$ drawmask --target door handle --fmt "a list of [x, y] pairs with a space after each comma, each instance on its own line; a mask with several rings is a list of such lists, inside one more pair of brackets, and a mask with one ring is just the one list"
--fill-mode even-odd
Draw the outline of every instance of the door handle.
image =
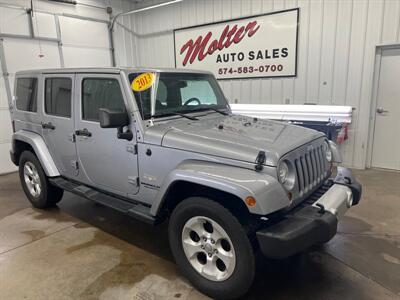
[[378, 107], [376, 110], [376, 112], [380, 114], [386, 113], [390, 112], [388, 110], [384, 110], [384, 108], [382, 107]]
[[90, 137], [92, 136], [92, 133], [88, 131], [89, 130], [85, 128], [81, 130], [76, 130], [75, 133], [75, 135], [79, 136], [83, 136]]
[[55, 126], [50, 122], [46, 123], [42, 122], [41, 125], [43, 129], [46, 129], [55, 130]]

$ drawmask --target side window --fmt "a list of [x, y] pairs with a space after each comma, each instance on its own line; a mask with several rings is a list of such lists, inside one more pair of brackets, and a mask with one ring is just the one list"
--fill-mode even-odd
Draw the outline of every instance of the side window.
[[38, 83], [37, 78], [18, 78], [16, 82], [16, 106], [18, 110], [24, 111], [37, 112], [37, 97]]
[[69, 78], [47, 78], [45, 81], [45, 112], [50, 115], [53, 115], [67, 117], [71, 117], [71, 98], [72, 80]]
[[125, 111], [125, 107], [123, 97], [120, 86], [118, 80], [114, 79], [98, 78], [87, 78], [83, 80], [82, 87], [82, 119], [90, 121], [99, 121], [99, 108], [106, 108], [112, 110], [121, 112]]

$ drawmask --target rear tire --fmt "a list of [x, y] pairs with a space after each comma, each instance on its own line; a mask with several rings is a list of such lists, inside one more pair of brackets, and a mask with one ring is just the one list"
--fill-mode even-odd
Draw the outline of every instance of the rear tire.
[[191, 197], [181, 202], [174, 210], [170, 218], [168, 231], [171, 250], [177, 263], [186, 277], [201, 292], [213, 298], [220, 299], [232, 299], [244, 296], [253, 282], [255, 270], [255, 260], [252, 246], [244, 228], [233, 214], [227, 209], [215, 201], [201, 197]]
[[53, 206], [61, 200], [63, 195], [63, 190], [50, 184], [38, 159], [32, 152], [28, 151], [24, 151], [20, 156], [19, 165], [19, 174], [22, 187], [28, 199], [34, 207], [43, 209], [49, 207]]

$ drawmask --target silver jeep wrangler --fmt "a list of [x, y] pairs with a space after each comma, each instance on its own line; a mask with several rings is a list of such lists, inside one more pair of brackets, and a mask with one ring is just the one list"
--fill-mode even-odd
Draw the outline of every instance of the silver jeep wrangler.
[[[229, 105], [213, 75], [206, 72], [166, 69], [99, 68], [95, 69], [55, 69], [18, 72], [16, 76], [14, 99], [11, 111], [13, 128], [11, 159], [18, 166], [21, 183], [27, 197], [34, 207], [45, 208], [60, 202], [65, 190], [115, 209], [145, 222], [156, 224], [168, 219], [170, 247], [177, 263], [192, 284], [202, 292], [214, 298], [237, 298], [246, 293], [253, 281], [255, 270], [255, 252], [260, 251], [268, 258], [286, 258], [316, 244], [327, 242], [336, 234], [338, 221], [349, 208], [360, 201], [361, 188], [348, 169], [335, 166], [341, 161], [337, 147], [320, 132], [280, 122], [247, 117], [232, 114]], [[336, 178], [331, 179], [332, 172], [337, 172]]]

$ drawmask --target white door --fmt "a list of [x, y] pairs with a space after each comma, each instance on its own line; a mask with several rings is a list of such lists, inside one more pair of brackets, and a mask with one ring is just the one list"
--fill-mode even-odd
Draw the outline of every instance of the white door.
[[380, 72], [378, 84], [377, 102], [374, 134], [372, 158], [372, 166], [375, 167], [400, 170], [400, 80], [400, 48], [398, 49], [390, 49], [382, 51]]

